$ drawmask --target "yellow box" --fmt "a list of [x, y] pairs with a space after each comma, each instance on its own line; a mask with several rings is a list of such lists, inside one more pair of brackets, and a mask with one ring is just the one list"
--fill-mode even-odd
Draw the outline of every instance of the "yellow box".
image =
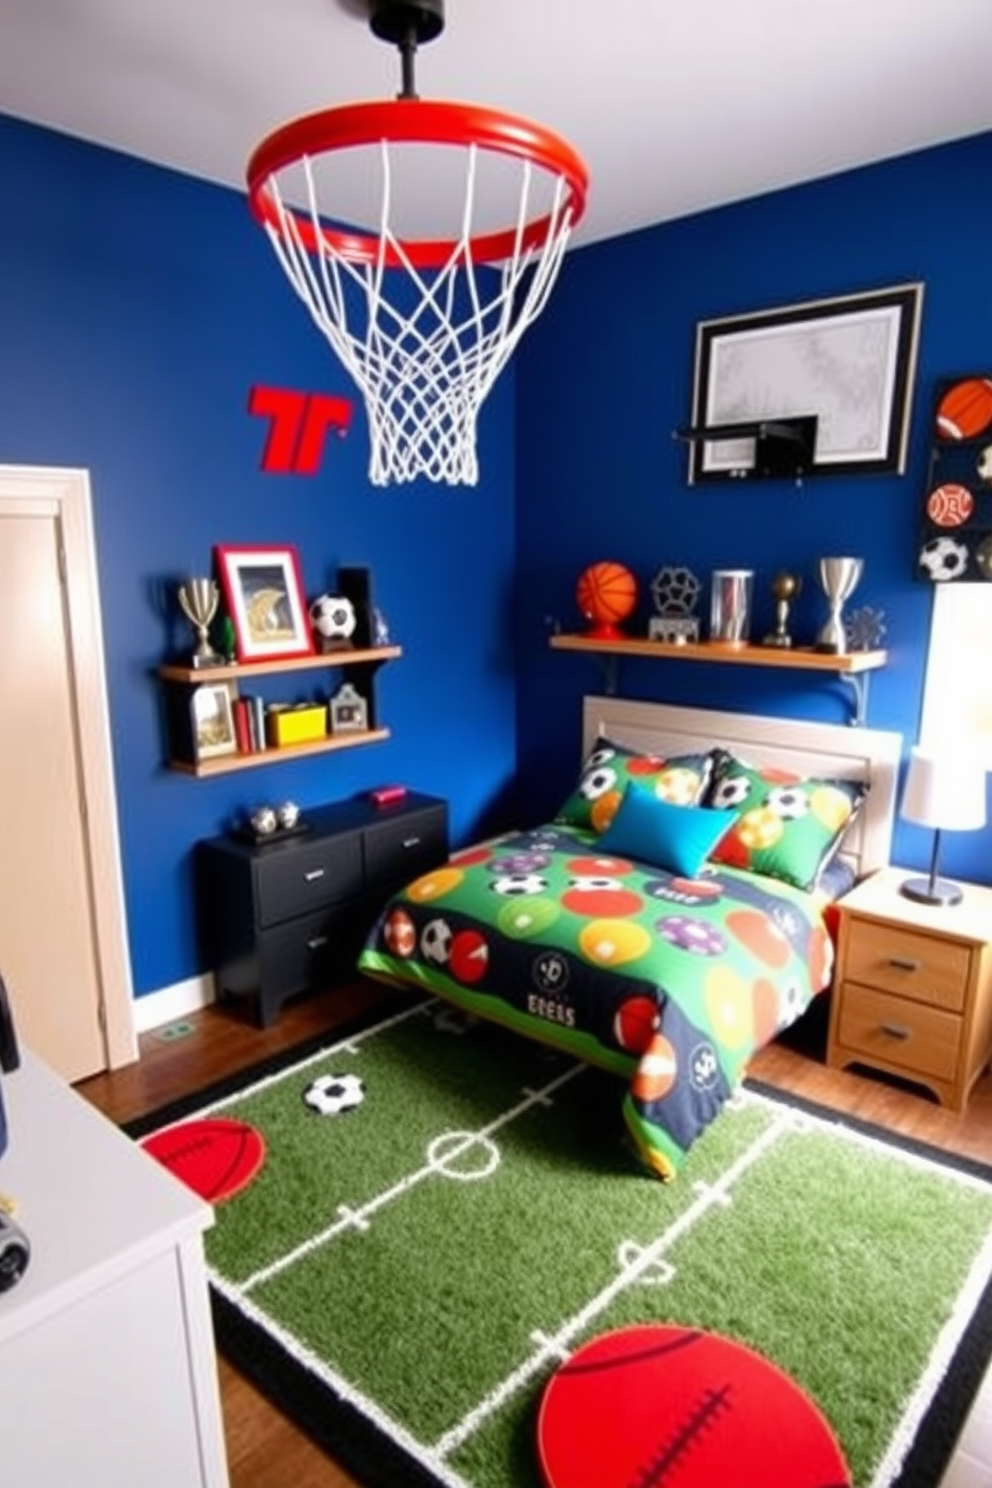
[[276, 747], [305, 742], [325, 737], [327, 730], [327, 705], [302, 704], [294, 707], [282, 707], [270, 708], [267, 714], [267, 728], [269, 745]]

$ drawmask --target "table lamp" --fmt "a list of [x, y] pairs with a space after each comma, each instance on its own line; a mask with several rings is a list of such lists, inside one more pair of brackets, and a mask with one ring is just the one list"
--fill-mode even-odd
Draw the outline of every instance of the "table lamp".
[[985, 824], [985, 772], [979, 761], [952, 749], [940, 751], [916, 745], [912, 750], [899, 813], [904, 819], [933, 829], [934, 835], [929, 876], [908, 879], [900, 885], [900, 892], [909, 898], [926, 904], [948, 906], [960, 902], [963, 893], [959, 886], [938, 876], [941, 830], [975, 830]]

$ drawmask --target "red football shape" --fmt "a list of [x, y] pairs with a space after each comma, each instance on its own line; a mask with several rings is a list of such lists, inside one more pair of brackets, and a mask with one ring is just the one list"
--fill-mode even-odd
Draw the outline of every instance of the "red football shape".
[[225, 1118], [204, 1118], [182, 1123], [153, 1134], [141, 1143], [145, 1150], [201, 1197], [214, 1204], [231, 1197], [249, 1184], [263, 1165], [265, 1158], [265, 1140], [256, 1129], [243, 1122]]
[[634, 1488], [670, 1482], [680, 1488], [835, 1488], [850, 1484], [850, 1474], [837, 1439], [817, 1406], [784, 1371], [750, 1348], [716, 1334], [674, 1326], [638, 1325], [607, 1333], [582, 1346], [551, 1378], [542, 1400], [538, 1420], [538, 1450], [547, 1488]]

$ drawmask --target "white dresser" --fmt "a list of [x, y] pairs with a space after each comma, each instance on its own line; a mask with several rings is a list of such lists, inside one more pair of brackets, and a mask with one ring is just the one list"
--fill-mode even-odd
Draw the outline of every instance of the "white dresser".
[[0, 1480], [6, 1488], [225, 1488], [228, 1481], [202, 1241], [213, 1212], [27, 1051], [20, 1069], [2, 1080], [11, 1143], [0, 1161], [0, 1192], [17, 1200], [16, 1218], [32, 1244], [31, 1262], [21, 1282], [0, 1296]]

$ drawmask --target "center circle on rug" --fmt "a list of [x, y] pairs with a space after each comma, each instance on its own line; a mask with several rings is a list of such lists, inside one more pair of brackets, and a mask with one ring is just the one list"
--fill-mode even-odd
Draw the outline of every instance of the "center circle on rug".
[[539, 1458], [546, 1488], [627, 1488], [634, 1483], [662, 1483], [677, 1472], [678, 1488], [710, 1488], [723, 1483], [739, 1488], [850, 1488], [850, 1473], [834, 1431], [815, 1403], [785, 1371], [751, 1348], [713, 1332], [667, 1325], [634, 1325], [593, 1338], [555, 1371], [541, 1399], [537, 1430]]
[[499, 1148], [491, 1140], [476, 1133], [455, 1131], [443, 1134], [432, 1141], [428, 1147], [427, 1158], [429, 1166], [444, 1177], [458, 1181], [476, 1181], [490, 1176], [500, 1164]]

